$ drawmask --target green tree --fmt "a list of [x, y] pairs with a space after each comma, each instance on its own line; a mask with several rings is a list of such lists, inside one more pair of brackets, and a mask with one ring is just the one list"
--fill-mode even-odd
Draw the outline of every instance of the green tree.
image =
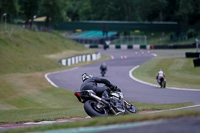
[[46, 16], [46, 21], [45, 26], [48, 27], [49, 27], [49, 23], [52, 22], [58, 22], [62, 21], [66, 19], [66, 4], [65, 0], [41, 0], [40, 9], [40, 15], [45, 16]]
[[23, 19], [25, 19], [26, 26], [29, 25], [30, 27], [31, 29], [32, 27], [34, 16], [36, 16], [38, 13], [38, 9], [40, 8], [38, 8], [40, 0], [19, 0], [20, 6], [20, 15], [21, 15]]
[[[90, 5], [88, 4], [84, 4], [87, 3], [88, 0], [83, 0], [85, 1], [81, 0], [67, 0], [66, 3], [67, 4], [66, 9], [66, 13], [68, 21], [75, 21], [80, 20], [81, 14], [81, 12], [79, 11], [84, 10], [85, 6]], [[84, 14], [83, 14], [84, 17], [88, 15]]]
[[179, 21], [184, 22], [182, 23], [188, 24], [190, 15], [192, 15], [194, 12], [194, 7], [193, 9], [194, 5], [194, 1], [192, 0], [187, 1], [189, 0], [180, 0], [179, 3], [179, 8], [177, 14], [177, 15], [179, 19]]
[[131, 8], [132, 10], [132, 4], [131, 6], [132, 1], [130, 0], [108, 0], [91, 0], [91, 15], [91, 19], [96, 20], [120, 20], [122, 21], [131, 20], [131, 17], [130, 17], [132, 13]]
[[155, 15], [155, 18], [152, 19], [156, 20], [163, 21], [165, 17], [166, 8], [168, 3], [167, 4], [167, 0], [156, 0], [152, 1], [153, 3], [152, 7], [152, 11]]
[[91, 13], [92, 15], [91, 1], [89, 0], [84, 0], [84, 2], [79, 1], [81, 2], [79, 2], [79, 6], [76, 6], [80, 9], [77, 9], [77, 13], [80, 15], [76, 15], [80, 17], [78, 18], [81, 20], [92, 20], [92, 18]]
[[177, 21], [177, 18], [175, 14], [177, 13], [179, 5], [179, 0], [167, 0], [167, 6], [165, 10], [165, 21]]
[[[167, 0], [153, 0], [155, 1], [149, 0], [145, 0], [145, 2], [140, 0], [108, 0], [87, 0], [80, 9], [84, 9], [81, 13], [80, 18], [87, 18], [93, 20], [104, 20], [133, 21], [151, 21], [156, 20], [163, 21], [165, 17], [164, 18], [164, 13], [168, 3]], [[88, 14], [87, 15], [87, 16], [84, 15]]]
[[133, 13], [135, 18], [133, 19], [136, 21], [149, 21], [149, 17], [152, 11], [152, 6], [153, 8], [152, 3], [152, 1], [150, 0], [146, 0], [145, 2], [140, 0], [135, 0], [133, 4], [133, 10], [134, 8]]
[[193, 25], [198, 24], [200, 28], [200, 0], [193, 0], [192, 6], [193, 10], [193, 12], [189, 15], [188, 19], [188, 23], [189, 25]]
[[18, 0], [0, 0], [0, 21], [2, 21], [2, 19], [5, 19], [6, 16], [7, 21], [10, 22], [15, 18], [19, 11], [19, 7]]
[[133, 5], [132, 9], [135, 9], [131, 11], [133, 12], [135, 19], [133, 20], [140, 21], [163, 21], [165, 18], [165, 14], [166, 8], [168, 4], [167, 0], [147, 0], [143, 1], [139, 0], [135, 0], [133, 3]]

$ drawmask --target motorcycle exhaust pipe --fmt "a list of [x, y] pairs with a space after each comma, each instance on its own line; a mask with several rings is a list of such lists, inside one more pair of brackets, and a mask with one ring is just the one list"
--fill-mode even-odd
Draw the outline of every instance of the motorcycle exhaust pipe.
[[101, 102], [102, 102], [107, 105], [110, 105], [109, 102], [105, 101], [105, 100], [91, 93], [90, 96], [96, 99]]

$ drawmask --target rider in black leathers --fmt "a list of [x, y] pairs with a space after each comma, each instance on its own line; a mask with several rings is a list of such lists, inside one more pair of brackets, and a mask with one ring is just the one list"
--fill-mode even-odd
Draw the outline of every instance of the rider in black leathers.
[[103, 62], [100, 67], [100, 70], [105, 71], [107, 71], [107, 67], [105, 62]]
[[101, 72], [102, 76], [104, 76], [107, 70], [107, 67], [105, 62], [103, 62], [100, 67]]
[[[82, 73], [82, 78], [83, 82], [80, 88], [81, 92], [83, 90], [93, 90], [96, 94], [101, 96], [105, 91], [106, 94], [106, 90], [110, 89], [114, 91], [119, 88], [116, 88], [118, 87], [110, 83], [110, 81], [107, 81], [109, 80], [103, 78], [93, 77], [92, 76], [87, 74], [88, 73], [84, 73], [83, 75]], [[98, 87], [97, 84], [100, 83], [107, 85], [103, 87]], [[108, 87], [110, 88], [107, 88]]]

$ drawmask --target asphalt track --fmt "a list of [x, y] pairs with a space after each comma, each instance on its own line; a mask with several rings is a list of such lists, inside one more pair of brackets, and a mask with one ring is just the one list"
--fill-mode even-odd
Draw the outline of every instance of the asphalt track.
[[34, 132], [37, 133], [68, 133], [66, 132], [73, 133], [123, 133], [121, 132], [130, 133], [147, 133], [145, 132], [152, 133], [199, 133], [200, 131], [200, 117], [182, 117], [184, 118], [174, 119], [163, 119], [151, 121], [137, 122], [133, 123], [121, 124], [112, 125], [104, 126], [88, 127], [82, 128], [62, 129], [53, 130], [38, 132]]
[[[161, 104], [170, 103], [175, 103], [192, 102], [200, 104], [200, 91], [192, 90], [182, 90], [178, 88], [168, 88], [162, 89], [156, 86], [141, 83], [132, 79], [129, 75], [130, 71], [135, 67], [142, 64], [151, 59], [154, 58], [154, 55], [160, 52], [165, 52], [175, 54], [173, 53], [178, 51], [160, 50], [153, 51], [151, 50], [110, 50], [103, 51], [105, 50], [98, 50], [103, 54], [109, 55], [113, 58], [105, 62], [108, 66], [108, 71], [106, 74], [105, 78], [110, 80], [114, 84], [118, 86], [123, 92], [126, 99], [131, 101], [149, 103], [157, 103]], [[186, 117], [185, 118], [175, 119], [169, 119], [152, 121], [148, 121], [107, 126], [93, 127], [84, 128], [66, 129], [53, 130], [45, 131], [46, 133], [67, 132], [81, 133], [85, 132], [108, 133], [119, 133], [123, 132], [130, 133], [134, 132], [141, 133], [145, 132], [152, 133], [159, 133], [161, 132], [166, 133], [171, 132], [175, 133], [180, 132], [186, 133], [191, 132], [195, 133], [200, 132], [200, 117], [194, 117], [190, 118]], [[47, 74], [46, 77], [54, 86], [75, 91], [79, 91], [79, 88], [82, 82], [81, 77], [82, 73], [86, 72], [95, 76], [100, 77], [100, 72], [99, 67], [101, 62], [90, 64], [85, 66], [57, 72]], [[200, 105], [196, 105], [191, 107], [177, 108], [179, 109], [200, 110]], [[171, 110], [177, 110], [176, 108]], [[43, 133], [42, 131], [37, 133]]]
[[200, 117], [183, 117], [185, 118], [173, 119], [167, 119], [163, 120], [149, 121], [137, 123], [133, 123], [132, 127], [128, 127], [126, 128], [124, 124], [124, 128], [120, 128], [120, 127], [113, 129], [109, 130], [109, 129], [103, 131], [95, 132], [98, 133], [119, 133], [125, 132], [128, 133], [146, 133], [144, 132], [153, 133], [199, 133], [200, 131], [200, 125], [199, 127], [200, 121]]
[[[129, 77], [129, 71], [136, 66], [140, 65], [153, 58], [154, 58], [154, 55], [160, 52], [172, 53], [173, 54], [178, 51], [170, 50], [154, 50], [156, 51], [148, 50], [116, 50], [112, 49], [106, 50], [99, 49], [98, 51], [103, 54], [108, 55], [112, 57], [112, 59], [105, 61], [108, 67], [108, 70], [106, 74], [105, 78], [109, 80], [120, 88], [124, 94], [125, 98], [126, 99], [131, 101], [149, 103], [157, 103], [159, 104], [174, 103], [192, 102], [200, 104], [200, 91], [188, 90], [179, 90], [168, 88], [162, 89], [158, 87], [154, 86], [147, 85], [136, 81]], [[81, 77], [82, 73], [87, 73], [100, 77], [100, 72], [99, 67], [102, 62], [97, 63], [89, 64], [85, 66], [71, 69], [52, 73], [50, 73], [46, 76], [49, 81], [56, 86], [62, 88], [74, 91], [79, 91], [80, 86], [82, 82]], [[180, 53], [184, 51], [180, 51]], [[151, 77], [154, 78], [156, 77]]]

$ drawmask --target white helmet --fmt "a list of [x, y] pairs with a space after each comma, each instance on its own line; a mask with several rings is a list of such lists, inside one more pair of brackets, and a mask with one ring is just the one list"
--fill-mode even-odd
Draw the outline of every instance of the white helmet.
[[82, 80], [83, 82], [88, 79], [93, 77], [93, 76], [86, 73], [82, 74]]

